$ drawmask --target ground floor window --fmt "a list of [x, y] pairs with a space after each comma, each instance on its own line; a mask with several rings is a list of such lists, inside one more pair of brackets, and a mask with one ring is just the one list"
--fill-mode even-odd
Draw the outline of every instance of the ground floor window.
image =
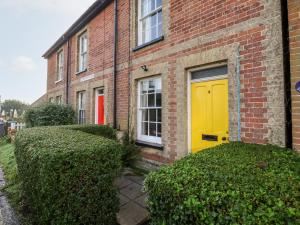
[[57, 104], [61, 105], [62, 103], [62, 96], [57, 96], [56, 99], [56, 104]]
[[139, 81], [138, 86], [138, 140], [148, 142], [154, 143], [161, 144], [162, 124], [162, 92], [161, 77], [152, 77]]
[[77, 97], [77, 101], [78, 101], [77, 106], [78, 110], [77, 108], [78, 114], [78, 124], [82, 124], [86, 123], [86, 98], [85, 94], [86, 95], [84, 91], [82, 92], [78, 92]]

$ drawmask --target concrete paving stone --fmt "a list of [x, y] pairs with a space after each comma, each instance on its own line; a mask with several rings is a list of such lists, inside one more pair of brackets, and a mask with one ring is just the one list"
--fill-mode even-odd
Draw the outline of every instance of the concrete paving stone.
[[115, 185], [120, 189], [121, 189], [133, 183], [132, 181], [123, 176], [118, 178], [117, 178], [115, 182]]
[[147, 204], [146, 203], [148, 196], [148, 195], [146, 192], [145, 194], [141, 196], [134, 200], [134, 201], [140, 205], [141, 206], [145, 208], [147, 208]]
[[121, 194], [119, 194], [120, 203], [120, 207], [130, 202], [131, 200], [127, 197]]
[[148, 211], [134, 202], [131, 202], [120, 208], [120, 211], [117, 216], [118, 220], [118, 223], [121, 225], [140, 225], [148, 220]]
[[120, 190], [121, 194], [122, 194], [129, 198], [129, 199], [133, 200], [143, 195], [144, 193], [142, 192], [142, 188], [144, 188], [140, 185], [135, 183], [133, 183], [124, 188]]
[[128, 179], [138, 184], [143, 185], [144, 185], [144, 182], [145, 178], [140, 176], [126, 176]]

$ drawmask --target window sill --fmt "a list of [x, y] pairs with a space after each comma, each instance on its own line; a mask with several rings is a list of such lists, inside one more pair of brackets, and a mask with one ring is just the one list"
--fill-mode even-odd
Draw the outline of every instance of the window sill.
[[138, 46], [132, 49], [133, 52], [137, 51], [141, 49], [156, 43], [164, 40], [164, 36], [160, 36], [162, 37], [159, 37], [155, 39], [154, 39], [151, 41]]
[[60, 80], [55, 81], [55, 85], [56, 84], [62, 81], [64, 79], [60, 79]]
[[87, 69], [84, 70], [80, 71], [79, 71], [75, 73], [75, 75], [79, 75], [87, 71]]
[[164, 148], [165, 147], [161, 144], [151, 143], [137, 140], [135, 143], [137, 146], [145, 147], [149, 147], [154, 149], [161, 150], [161, 152]]

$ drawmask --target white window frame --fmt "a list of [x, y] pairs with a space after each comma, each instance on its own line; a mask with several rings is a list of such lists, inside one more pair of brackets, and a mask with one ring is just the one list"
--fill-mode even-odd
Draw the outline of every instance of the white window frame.
[[[153, 40], [162, 36], [163, 34], [163, 30], [161, 30], [161, 35], [159, 35], [153, 39], [150, 37], [150, 39], [151, 40], [143, 41], [143, 21], [152, 16], [159, 13], [161, 11], [162, 13], [162, 6], [160, 6], [155, 9], [151, 11], [147, 14], [142, 16], [142, 1], [144, 0], [138, 0], [138, 45], [142, 45], [152, 41]], [[149, 36], [150, 35], [151, 37], [151, 29], [150, 27], [149, 33], [150, 32]], [[157, 30], [158, 28], [158, 23], [157, 25]], [[160, 22], [163, 23], [163, 21]], [[151, 27], [151, 25], [149, 26]], [[162, 27], [161, 29], [163, 29]], [[158, 30], [157, 31], [158, 33]]]
[[[137, 104], [138, 102], [137, 109], [137, 139], [140, 141], [157, 144], [162, 144], [162, 134], [161, 137], [157, 137], [153, 136], [145, 135], [142, 134], [142, 110], [145, 109], [161, 109], [161, 114], [163, 109], [162, 104], [161, 107], [141, 107], [141, 86], [142, 82], [143, 82], [155, 79], [160, 79], [161, 85], [161, 89], [162, 89], [162, 80], [161, 76], [154, 76], [156, 77], [145, 78], [147, 79], [142, 79], [138, 81], [138, 85]], [[163, 121], [160, 122], [161, 126], [161, 134], [162, 132], [162, 123]], [[163, 95], [162, 90], [161, 91], [161, 96], [163, 99]], [[148, 135], [149, 133], [149, 129], [150, 129], [148, 125]]]
[[[77, 106], [78, 120], [78, 124], [85, 124], [86, 122], [86, 93], [85, 91], [81, 91], [77, 93]], [[80, 116], [83, 115], [82, 117]]]
[[56, 83], [62, 80], [63, 79], [64, 67], [64, 52], [65, 51], [61, 50], [57, 53], [57, 72]]
[[[88, 38], [87, 31], [85, 31], [79, 35], [78, 38], [78, 61], [77, 72], [82, 72], [86, 70], [87, 70], [88, 58]], [[84, 44], [86, 44], [86, 46], [84, 49]]]

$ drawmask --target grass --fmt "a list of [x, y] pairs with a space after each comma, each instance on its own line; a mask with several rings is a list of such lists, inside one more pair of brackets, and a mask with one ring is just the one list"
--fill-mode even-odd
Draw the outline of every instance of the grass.
[[21, 186], [20, 179], [19, 181], [18, 175], [16, 161], [14, 153], [14, 145], [0, 140], [0, 164], [4, 172], [5, 176], [6, 183], [5, 187], [3, 187], [1, 191], [3, 191], [7, 196], [11, 205], [15, 210], [17, 214], [23, 225], [29, 225], [31, 224], [29, 220], [24, 214], [24, 208], [22, 203]]

